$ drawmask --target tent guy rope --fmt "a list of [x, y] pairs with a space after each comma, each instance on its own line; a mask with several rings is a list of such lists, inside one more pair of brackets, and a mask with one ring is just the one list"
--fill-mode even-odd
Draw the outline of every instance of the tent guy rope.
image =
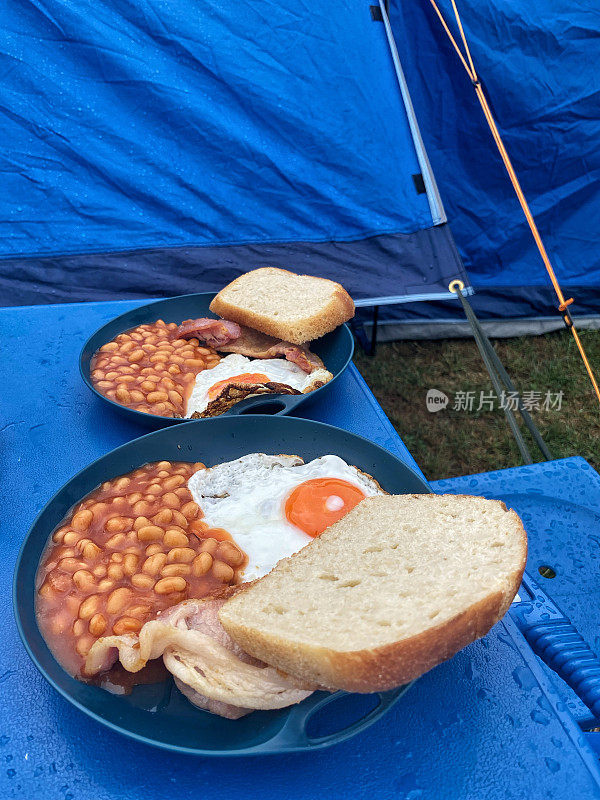
[[561, 313], [565, 324], [571, 331], [590, 379], [597, 398], [600, 404], [600, 389], [578, 333], [568, 307], [574, 302], [573, 298], [565, 299], [537, 226], [521, 187], [517, 176], [496, 124], [475, 67], [455, 0], [451, 2], [464, 50], [462, 51], [435, 0], [429, 0], [473, 85], [478, 99], [514, 189], [559, 302], [558, 309]]

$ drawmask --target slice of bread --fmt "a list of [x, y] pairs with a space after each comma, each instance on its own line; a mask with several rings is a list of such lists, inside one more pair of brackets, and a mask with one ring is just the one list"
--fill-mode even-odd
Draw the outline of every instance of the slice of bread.
[[306, 275], [298, 275], [283, 269], [268, 267], [254, 270], [241, 275], [218, 293], [211, 303], [210, 310], [223, 318], [295, 344], [302, 344], [320, 337], [333, 330], [354, 315], [354, 302], [340, 284], [330, 280]]
[[243, 588], [223, 606], [218, 616], [227, 633], [249, 654], [301, 680], [332, 689], [365, 692], [384, 690], [405, 684], [450, 657], [472, 641], [484, 635], [505, 614], [520, 585], [527, 554], [527, 538], [519, 516], [500, 502], [476, 497], [426, 494], [370, 497], [293, 557], [282, 560], [268, 575]]

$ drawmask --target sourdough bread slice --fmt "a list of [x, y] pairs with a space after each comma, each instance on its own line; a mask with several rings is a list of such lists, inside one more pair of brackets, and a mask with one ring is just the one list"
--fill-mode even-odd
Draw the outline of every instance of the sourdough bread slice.
[[365, 499], [356, 508], [293, 557], [282, 560], [268, 575], [244, 587], [220, 609], [219, 618], [226, 631], [247, 653], [302, 680], [329, 688], [360, 692], [380, 691], [405, 684], [450, 657], [469, 643], [485, 634], [505, 614], [519, 587], [526, 560], [527, 539], [519, 516], [500, 502], [475, 496], [425, 495], [376, 496]]
[[210, 310], [224, 318], [293, 344], [302, 344], [320, 337], [334, 329], [354, 316], [354, 302], [340, 284], [330, 280], [306, 275], [298, 275], [280, 268], [268, 267], [254, 270], [241, 275], [218, 293], [210, 305]]

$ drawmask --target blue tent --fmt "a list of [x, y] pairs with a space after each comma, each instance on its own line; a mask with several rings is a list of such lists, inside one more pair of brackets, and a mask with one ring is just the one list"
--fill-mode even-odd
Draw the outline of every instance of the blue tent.
[[[457, 0], [471, 52], [504, 140], [566, 296], [575, 296], [573, 315], [596, 324], [600, 308], [600, 94], [600, 14], [591, 4], [564, 0]], [[454, 236], [476, 293], [473, 304], [482, 319], [508, 319], [507, 332], [528, 328], [509, 321], [519, 318], [534, 320], [531, 330], [563, 325], [556, 313], [556, 298], [470, 83], [428, 0], [392, 0], [390, 14], [412, 99]], [[462, 319], [453, 304], [410, 306], [411, 320]], [[449, 0], [439, 3], [447, 20], [454, 21]]]
[[[427, 303], [387, 306], [388, 321], [461, 319], [457, 302], [446, 299], [449, 279], [465, 276], [455, 241], [477, 292], [474, 301], [482, 316], [521, 317], [553, 315], [554, 303], [545, 276], [466, 79], [425, 2], [391, 4], [390, 17], [422, 135], [444, 204], [440, 204], [399, 88], [383, 24], [366, 0], [345, 0], [324, 6], [314, 0], [167, 0], [114, 0], [101, 4], [85, 0], [10, 0], [0, 11], [0, 116], [2, 187], [0, 197], [0, 284], [4, 304], [166, 295], [217, 288], [243, 270], [272, 263], [341, 280], [357, 298], [429, 299]], [[598, 220], [597, 76], [589, 68], [600, 23], [591, 12], [556, 2], [467, 2], [461, 4], [475, 55], [494, 102], [498, 118], [566, 290], [577, 294], [578, 310], [594, 315], [600, 307], [600, 256], [592, 244]]]

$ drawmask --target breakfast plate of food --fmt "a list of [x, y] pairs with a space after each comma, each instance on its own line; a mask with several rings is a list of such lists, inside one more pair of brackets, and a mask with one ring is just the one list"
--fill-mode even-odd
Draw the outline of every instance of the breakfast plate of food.
[[353, 336], [345, 324], [354, 314], [354, 302], [339, 283], [270, 267], [253, 270], [239, 277], [216, 294], [202, 293], [156, 301], [129, 311], [108, 323], [91, 336], [80, 353], [80, 371], [84, 381], [96, 395], [122, 414], [156, 428], [191, 419], [204, 419], [227, 414], [258, 413], [285, 414], [316, 393], [328, 389], [349, 364], [353, 353]]
[[526, 554], [526, 539], [518, 516], [498, 502], [475, 498], [431, 495], [425, 481], [392, 454], [362, 438], [325, 424], [295, 418], [262, 416], [219, 417], [200, 425], [189, 423], [156, 431], [114, 450], [75, 475], [45, 506], [25, 539], [15, 569], [14, 604], [19, 633], [35, 665], [56, 690], [85, 713], [125, 735], [168, 749], [204, 755], [237, 755], [305, 750], [329, 745], [361, 731], [385, 713], [417, 677], [483, 634], [505, 613], [519, 585]]

